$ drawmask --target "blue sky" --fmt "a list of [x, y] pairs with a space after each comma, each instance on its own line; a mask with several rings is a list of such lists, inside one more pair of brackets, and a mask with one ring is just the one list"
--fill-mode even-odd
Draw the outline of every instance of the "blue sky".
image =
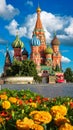
[[32, 37], [32, 33], [35, 25], [36, 19], [36, 10], [38, 6], [38, 2], [39, 3], [41, 10], [41, 19], [45, 33], [47, 43], [50, 44], [52, 39], [53, 39], [53, 33], [56, 32], [57, 36], [60, 41], [60, 51], [62, 55], [62, 67], [64, 71], [67, 67], [71, 67], [73, 70], [73, 6], [73, 0], [0, 0], [0, 73], [4, 72], [3, 71], [4, 64], [6, 51], [6, 47], [8, 46], [9, 52], [11, 56], [12, 59], [13, 55], [13, 49], [11, 46], [11, 45], [15, 38], [17, 30], [19, 34], [19, 36], [24, 43], [25, 47], [30, 54], [30, 40]]

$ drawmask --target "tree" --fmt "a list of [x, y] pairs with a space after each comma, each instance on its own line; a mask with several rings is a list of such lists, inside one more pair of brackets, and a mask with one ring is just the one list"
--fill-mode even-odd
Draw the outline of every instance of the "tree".
[[64, 76], [67, 82], [73, 82], [73, 70], [72, 72], [71, 68], [67, 68], [65, 72], [64, 71]]
[[29, 60], [19, 61], [15, 59], [12, 64], [12, 65], [8, 70], [7, 68], [6, 75], [9, 76], [33, 76], [35, 80], [40, 82], [41, 80], [37, 73], [36, 67], [35, 63], [31, 60]]

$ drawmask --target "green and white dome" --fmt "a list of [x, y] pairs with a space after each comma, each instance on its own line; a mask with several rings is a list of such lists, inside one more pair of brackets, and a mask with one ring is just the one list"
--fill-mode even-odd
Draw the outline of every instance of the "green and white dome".
[[17, 34], [16, 38], [12, 44], [12, 47], [15, 48], [23, 48], [24, 46], [24, 44], [19, 38]]

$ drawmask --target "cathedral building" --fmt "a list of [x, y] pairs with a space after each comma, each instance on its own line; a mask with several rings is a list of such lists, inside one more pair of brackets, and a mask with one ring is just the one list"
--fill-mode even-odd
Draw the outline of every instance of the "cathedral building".
[[[61, 71], [61, 56], [59, 48], [60, 44], [60, 42], [57, 37], [55, 33], [54, 37], [53, 40], [52, 40], [50, 45], [48, 46], [47, 47], [46, 41], [45, 34], [42, 23], [40, 16], [41, 14], [41, 10], [38, 6], [37, 11], [37, 18], [35, 26], [33, 32], [31, 42], [31, 50], [30, 59], [34, 61], [33, 62], [37, 65], [36, 66], [38, 73], [41, 73], [41, 75], [44, 75], [44, 72], [47, 77], [48, 75], [53, 73], [54, 70], [55, 72], [57, 66]], [[28, 53], [25, 48], [24, 45], [24, 44], [20, 39], [18, 35], [16, 35], [16, 37], [12, 44], [12, 46], [14, 50], [14, 58], [20, 61], [28, 59]], [[23, 50], [22, 52], [22, 48], [24, 48]]]

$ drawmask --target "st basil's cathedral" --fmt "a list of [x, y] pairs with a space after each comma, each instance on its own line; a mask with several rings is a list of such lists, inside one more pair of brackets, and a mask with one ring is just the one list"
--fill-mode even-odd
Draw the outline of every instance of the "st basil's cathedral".
[[[57, 66], [60, 70], [62, 70], [61, 65], [61, 57], [62, 57], [60, 53], [59, 46], [60, 46], [60, 42], [57, 37], [55, 33], [54, 36], [54, 37], [52, 41], [51, 40], [51, 45], [48, 45], [47, 47], [46, 41], [45, 34], [42, 23], [40, 16], [41, 12], [41, 10], [39, 6], [37, 9], [37, 18], [34, 30], [33, 31], [31, 42], [31, 51], [30, 58], [36, 65], [37, 71], [40, 76], [43, 75], [53, 74], [54, 71], [52, 71], [56, 69]], [[16, 37], [12, 44], [12, 45], [14, 52], [14, 58], [20, 61], [28, 59], [28, 53], [24, 46], [24, 44], [20, 39], [18, 35], [16, 35]], [[4, 71], [6, 70], [7, 66], [11, 65], [11, 64], [8, 57], [10, 57], [7, 49], [7, 53], [5, 62]], [[23, 47], [23, 52], [22, 50]]]

